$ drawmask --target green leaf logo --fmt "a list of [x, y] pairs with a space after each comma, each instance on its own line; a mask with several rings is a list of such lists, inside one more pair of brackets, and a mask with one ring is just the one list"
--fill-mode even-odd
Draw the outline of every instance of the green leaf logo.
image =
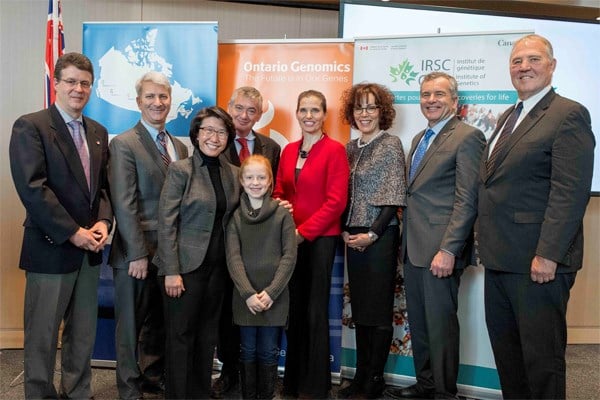
[[404, 81], [408, 85], [418, 77], [418, 72], [413, 71], [414, 66], [406, 59], [401, 63], [396, 66], [390, 66], [390, 75], [392, 78], [392, 82]]

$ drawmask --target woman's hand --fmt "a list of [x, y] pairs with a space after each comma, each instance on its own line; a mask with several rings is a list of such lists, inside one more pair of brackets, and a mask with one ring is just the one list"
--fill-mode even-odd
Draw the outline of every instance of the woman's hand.
[[289, 201], [280, 199], [281, 198], [275, 198], [275, 200], [279, 202], [279, 205], [285, 208], [289, 213], [293, 215], [293, 207], [291, 203]]
[[360, 252], [364, 251], [367, 247], [373, 243], [371, 239], [367, 233], [360, 233], [354, 235], [348, 234], [344, 240], [349, 247], [355, 250]]
[[264, 310], [269, 310], [273, 304], [273, 301], [270, 296], [267, 292], [263, 290], [262, 292], [258, 293], [257, 297], [260, 300], [264, 307]]
[[261, 312], [265, 309], [264, 305], [258, 297], [258, 294], [254, 294], [247, 299], [246, 298], [246, 303], [248, 308], [253, 315], [256, 315], [257, 312]]
[[305, 239], [299, 232], [297, 228], [295, 231], [296, 235], [296, 239], [297, 245], [300, 245]]
[[165, 275], [165, 286], [166, 294], [170, 297], [175, 297], [179, 298], [185, 290], [183, 283], [183, 280], [180, 274], [175, 275]]

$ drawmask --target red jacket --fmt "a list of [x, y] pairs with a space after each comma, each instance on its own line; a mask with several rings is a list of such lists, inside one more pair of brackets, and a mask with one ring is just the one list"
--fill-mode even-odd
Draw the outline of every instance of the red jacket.
[[299, 233], [306, 239], [311, 241], [321, 236], [333, 236], [341, 234], [340, 218], [345, 209], [347, 201], [349, 170], [345, 149], [341, 144], [325, 135], [321, 140], [314, 144], [296, 182], [295, 175], [296, 165], [302, 140], [290, 143], [283, 150], [279, 164], [273, 197], [289, 201], [293, 207], [293, 216]]

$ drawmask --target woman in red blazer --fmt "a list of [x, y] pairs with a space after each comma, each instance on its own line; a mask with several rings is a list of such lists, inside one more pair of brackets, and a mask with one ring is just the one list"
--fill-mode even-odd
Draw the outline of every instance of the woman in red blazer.
[[302, 133], [302, 139], [287, 145], [282, 152], [273, 197], [288, 202], [292, 207], [299, 247], [295, 270], [289, 284], [290, 302], [284, 382], [284, 393], [293, 397], [314, 398], [327, 398], [331, 383], [330, 379], [328, 306], [331, 275], [338, 237], [341, 233], [340, 218], [346, 207], [349, 169], [343, 145], [329, 138], [323, 131], [323, 124], [326, 118], [326, 99], [321, 92], [310, 90], [301, 93], [298, 98], [296, 114]]

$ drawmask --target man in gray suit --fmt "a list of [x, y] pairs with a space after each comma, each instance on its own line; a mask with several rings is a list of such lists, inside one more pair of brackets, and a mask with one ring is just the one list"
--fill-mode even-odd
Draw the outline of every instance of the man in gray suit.
[[407, 206], [403, 215], [403, 242], [401, 255], [404, 262], [404, 274], [408, 314], [417, 384], [405, 388], [388, 390], [388, 395], [397, 398], [457, 398], [457, 379], [459, 359], [459, 325], [457, 316], [459, 283], [463, 268], [471, 264], [472, 256], [473, 226], [476, 218], [478, 169], [482, 151], [485, 145], [485, 137], [481, 131], [460, 121], [456, 116], [458, 101], [457, 82], [453, 77], [441, 72], [434, 72], [425, 76], [421, 84], [420, 97], [421, 110], [428, 122], [428, 128], [414, 137], [407, 162], [408, 176]]
[[[280, 157], [281, 148], [274, 140], [253, 130], [254, 125], [259, 121], [262, 115], [263, 99], [261, 94], [255, 87], [240, 87], [234, 91], [228, 104], [228, 112], [232, 117], [236, 131], [236, 137], [223, 152], [221, 156], [230, 163], [239, 167], [244, 158], [255, 153], [265, 156], [271, 163], [274, 178], [276, 176]], [[236, 386], [239, 379], [238, 369], [240, 340], [239, 335], [239, 328], [233, 325], [232, 307], [231, 303], [232, 299], [233, 282], [228, 278], [225, 296], [220, 318], [219, 331], [218, 358], [223, 363], [220, 376], [215, 382], [211, 390], [211, 397], [219, 399], [232, 390]]]
[[162, 287], [157, 280], [157, 268], [151, 262], [157, 247], [157, 230], [158, 204], [168, 165], [172, 161], [187, 157], [187, 148], [183, 143], [166, 132], [165, 125], [171, 105], [171, 88], [168, 78], [157, 72], [147, 72], [136, 83], [137, 103], [141, 113], [141, 120], [131, 129], [115, 137], [110, 144], [109, 180], [117, 227], [110, 254], [110, 263], [114, 270], [117, 362], [116, 377], [120, 399], [140, 398], [143, 391], [155, 392], [162, 390], [164, 369], [164, 323], [162, 301]]
[[514, 43], [510, 58], [510, 76], [519, 98], [518, 105], [510, 108], [502, 115], [483, 155], [480, 169], [479, 212], [477, 231], [481, 262], [485, 267], [485, 298], [486, 320], [504, 399], [564, 399], [566, 395], [565, 370], [565, 353], [567, 337], [566, 312], [569, 293], [583, 259], [583, 220], [591, 189], [595, 140], [592, 132], [589, 111], [580, 104], [556, 94], [550, 83], [556, 66], [551, 44], [540, 35], [527, 35]]

